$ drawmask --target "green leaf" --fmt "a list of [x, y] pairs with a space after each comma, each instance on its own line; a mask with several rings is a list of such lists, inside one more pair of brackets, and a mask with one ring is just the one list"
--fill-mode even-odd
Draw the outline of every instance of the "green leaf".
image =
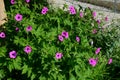
[[58, 76], [58, 80], [62, 80], [66, 77], [60, 74]]
[[15, 60], [13, 63], [15, 69], [20, 70], [21, 68], [21, 64], [16, 62]]
[[32, 69], [30, 68], [29, 67], [28, 73], [28, 77], [30, 77], [32, 73]]
[[37, 75], [33, 74], [32, 73], [31, 80], [35, 80], [34, 79], [36, 76]]
[[5, 57], [5, 54], [7, 51], [6, 47], [4, 46], [5, 47], [0, 47], [0, 57], [4, 57], [3, 56]]
[[14, 65], [11, 63], [9, 63], [8, 68], [10, 72], [14, 69]]
[[23, 74], [27, 73], [28, 69], [28, 66], [26, 65], [23, 66], [22, 74]]
[[46, 80], [46, 77], [41, 75], [39, 78], [39, 80]]
[[76, 80], [75, 76], [70, 73], [70, 79], [68, 80]]
[[80, 66], [76, 65], [75, 67], [75, 71], [78, 77], [79, 75], [80, 77], [80, 69], [79, 71]]
[[4, 70], [2, 68], [0, 71], [0, 79], [2, 79], [5, 75]]

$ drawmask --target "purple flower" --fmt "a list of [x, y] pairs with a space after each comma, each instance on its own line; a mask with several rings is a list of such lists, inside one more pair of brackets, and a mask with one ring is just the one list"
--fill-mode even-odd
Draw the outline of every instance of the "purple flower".
[[79, 42], [80, 42], [80, 38], [77, 36], [76, 37], [76, 41]]
[[9, 52], [9, 57], [12, 58], [16, 58], [17, 54], [15, 50]]
[[33, 49], [29, 46], [27, 46], [24, 48], [24, 52], [28, 53], [27, 54], [31, 52], [32, 50]]
[[83, 15], [83, 12], [80, 12], [80, 16], [82, 19]]
[[108, 21], [108, 16], [106, 16], [105, 19], [105, 21]]
[[0, 32], [0, 38], [5, 38], [6, 36], [4, 32]]
[[24, 0], [28, 3], [31, 1], [29, 0]]
[[15, 0], [10, 0], [10, 2], [12, 5], [15, 4]]
[[47, 11], [48, 11], [48, 8], [47, 7], [43, 7], [44, 10]]
[[96, 14], [97, 15], [95, 11], [94, 10], [92, 14], [94, 18], [95, 16], [96, 18]]
[[19, 28], [17, 27], [14, 29], [17, 31], [19, 31]]
[[21, 21], [22, 19], [22, 15], [20, 14], [16, 14], [15, 19], [17, 21]]
[[95, 52], [95, 54], [98, 54], [100, 52], [101, 48], [97, 48]]
[[70, 14], [76, 14], [75, 8], [74, 10], [70, 10]]
[[26, 29], [26, 31], [31, 31], [32, 30], [32, 26], [28, 26]]
[[94, 28], [92, 31], [93, 34], [96, 34], [97, 32], [96, 28], [95, 30]]
[[111, 57], [108, 61], [108, 64], [111, 64], [112, 63], [112, 59]]
[[76, 10], [75, 10], [74, 6], [70, 6], [69, 9], [70, 14], [76, 14]]
[[97, 62], [97, 60], [92, 58], [89, 59], [89, 64], [93, 66], [93, 67], [96, 66]]
[[41, 12], [42, 14], [46, 14], [48, 10], [48, 8], [47, 7], [43, 7], [42, 11]]
[[64, 40], [63, 36], [59, 35], [58, 38], [61, 42], [62, 41]]
[[64, 54], [57, 52], [55, 57], [57, 58], [55, 59], [60, 59], [64, 56], [62, 55]]
[[69, 36], [68, 32], [64, 31], [63, 30], [62, 35], [63, 37], [68, 38]]
[[69, 6], [69, 10], [71, 10], [75, 9], [74, 6], [70, 5], [72, 6]]
[[97, 23], [100, 24], [102, 22], [99, 20], [97, 20]]

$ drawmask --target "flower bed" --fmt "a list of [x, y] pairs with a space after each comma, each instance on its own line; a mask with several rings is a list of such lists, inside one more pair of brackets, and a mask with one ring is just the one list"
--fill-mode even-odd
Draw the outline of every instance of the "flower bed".
[[[96, 12], [92, 11], [90, 8], [86, 8], [84, 11], [80, 6], [80, 10], [76, 10], [74, 6], [65, 6], [64, 9], [68, 9], [68, 11], [65, 11], [61, 9], [54, 10], [50, 8], [50, 7], [46, 5], [41, 3], [37, 3], [37, 1], [29, 2], [29, 0], [24, 1], [20, 0], [21, 1], [11, 2], [11, 5], [10, 10], [7, 14], [8, 18], [8, 22], [5, 24], [6, 28], [3, 28], [0, 32], [0, 69], [1, 67], [0, 74], [0, 79], [8, 79], [12, 80], [16, 79], [27, 80], [31, 79], [31, 80], [35, 79], [36, 80], [48, 80], [46, 79], [55, 80], [64, 80], [62, 79], [69, 80], [67, 79], [74, 80], [88, 80], [86, 79], [93, 80], [98, 80], [107, 79], [110, 77], [107, 77], [109, 72], [107, 71], [111, 64], [113, 59], [111, 54], [106, 54], [109, 50], [113, 44], [112, 43], [113, 37], [110, 36], [102, 35], [108, 32], [107, 31], [101, 27], [104, 23], [102, 23], [108, 20], [106, 17], [103, 21], [99, 20], [96, 20]], [[102, 41], [100, 40], [106, 40], [104, 41], [100, 42]], [[10, 0], [13, 1], [15, 0]]]

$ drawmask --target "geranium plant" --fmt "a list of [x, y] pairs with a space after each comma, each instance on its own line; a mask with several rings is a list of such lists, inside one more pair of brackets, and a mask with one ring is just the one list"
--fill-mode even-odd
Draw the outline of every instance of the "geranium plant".
[[93, 46], [91, 39], [100, 31], [98, 25], [102, 25], [102, 23], [95, 21], [96, 13], [89, 8], [85, 8], [85, 10], [81, 9], [81, 7], [78, 11], [73, 5], [63, 8], [68, 10], [67, 11], [60, 9], [55, 10], [50, 7], [46, 5], [41, 3], [31, 2], [29, 0], [23, 1], [19, 0], [21, 1], [16, 1], [11, 3], [10, 10], [7, 14], [8, 18], [8, 22], [5, 24], [5, 28], [3, 28], [0, 32], [0, 79], [8, 79], [12, 80], [17, 79], [28, 80], [26, 79], [37, 80], [91, 80], [99, 80], [104, 79], [106, 72], [106, 66], [112, 63], [112, 58], [110, 58], [109, 64], [108, 61], [109, 59], [105, 56], [107, 55], [101, 54], [105, 51], [102, 52], [103, 48], [102, 46]]

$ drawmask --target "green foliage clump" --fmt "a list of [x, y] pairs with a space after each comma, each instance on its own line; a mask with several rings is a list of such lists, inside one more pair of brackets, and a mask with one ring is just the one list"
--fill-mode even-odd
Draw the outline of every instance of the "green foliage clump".
[[[4, 25], [7, 26], [0, 31], [4, 32], [6, 37], [4, 39], [0, 37], [0, 79], [5, 79], [14, 80], [18, 79], [25, 80], [29, 79], [34, 80], [101, 80], [105, 79], [109, 79], [104, 76], [108, 75], [107, 70], [109, 66], [108, 63], [108, 59], [112, 57], [113, 56], [107, 56], [107, 51], [111, 50], [111, 46], [114, 44], [109, 41], [114, 41], [111, 36], [105, 35], [106, 32], [102, 31], [98, 26], [102, 26], [103, 24], [102, 23], [98, 24], [92, 14], [93, 11], [89, 8], [82, 9], [81, 6], [79, 10], [73, 9], [75, 10], [75, 14], [70, 14], [69, 10], [67, 11], [60, 9], [55, 10], [49, 7], [48, 4], [40, 3], [39, 3], [35, 1], [28, 3], [21, 1], [17, 1], [14, 5], [10, 6], [10, 11], [7, 12], [8, 20], [8, 22]], [[15, 18], [16, 14], [21, 14], [22, 16], [22, 20], [18, 22]], [[96, 61], [95, 66], [92, 66], [89, 61], [90, 58], [94, 58]], [[15, 50], [17, 54], [15, 58], [11, 58], [10, 53], [12, 51]], [[62, 53], [62, 56], [58, 59], [56, 55], [56, 53]], [[100, 47], [102, 49], [101, 50], [97, 52], [100, 54], [94, 54], [96, 53], [96, 49]], [[64, 36], [61, 34], [64, 32], [68, 33], [66, 38], [66, 35]], [[29, 52], [26, 48], [25, 50], [26, 45], [30, 47]], [[48, 8], [48, 10], [42, 12], [43, 8]], [[83, 17], [79, 16], [81, 11], [83, 13]], [[63, 40], [60, 40], [59, 35], [62, 35], [62, 36]], [[66, 9], [70, 9], [67, 6], [63, 8]], [[32, 29], [29, 29], [28, 26], [32, 26]], [[93, 30], [97, 30], [97, 33], [94, 33]], [[80, 40], [77, 41], [76, 38], [77, 36]], [[101, 42], [100, 41], [100, 40], [106, 40]]]

